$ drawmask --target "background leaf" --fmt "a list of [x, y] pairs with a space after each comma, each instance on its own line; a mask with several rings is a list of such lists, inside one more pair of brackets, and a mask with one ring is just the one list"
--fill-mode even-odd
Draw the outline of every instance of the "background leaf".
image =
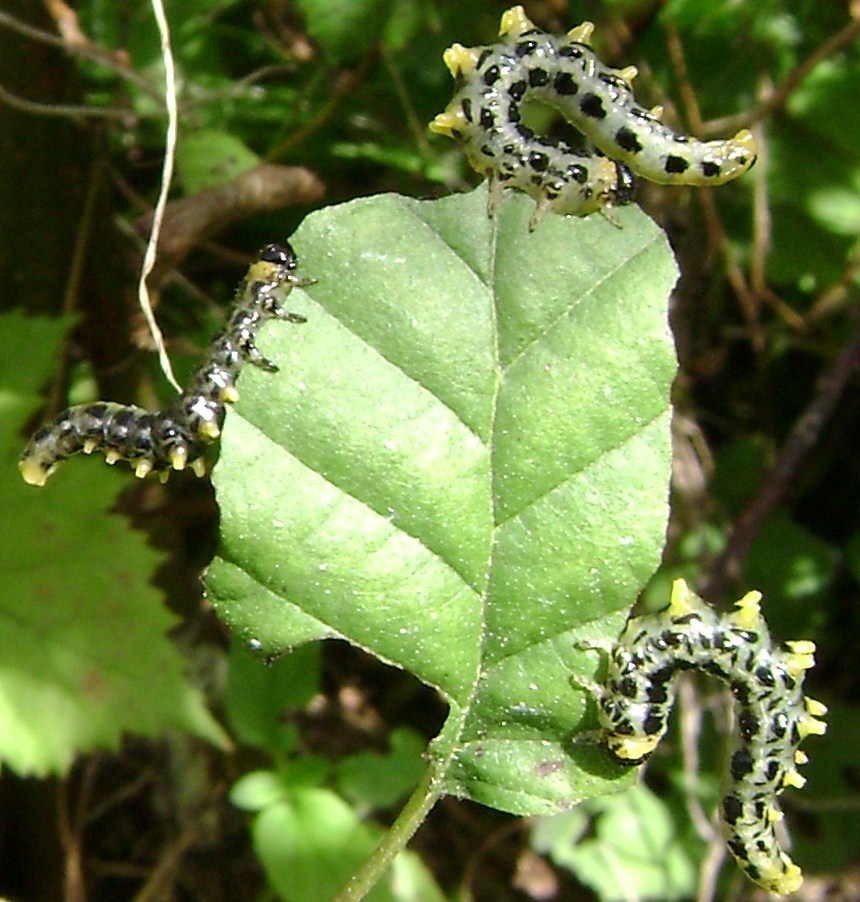
[[[77, 754], [97, 748], [116, 748], [124, 731], [155, 735], [169, 728], [182, 729], [225, 746], [228, 740], [205, 707], [201, 695], [185, 681], [183, 659], [165, 635], [176, 619], [164, 609], [160, 595], [147, 581], [161, 558], [120, 517], [106, 515], [124, 481], [118, 472], [82, 461], [71, 462], [47, 490], [35, 491], [21, 480], [16, 468], [22, 424], [40, 403], [35, 390], [49, 375], [69, 321], [30, 318], [12, 312], [0, 317], [0, 385], [4, 386], [0, 408], [0, 505], [6, 524], [0, 560], [0, 756], [18, 774], [42, 775], [65, 771]], [[19, 367], [22, 350], [27, 349], [28, 365]]]
[[242, 402], [228, 422], [215, 482], [222, 514], [222, 550], [207, 579], [220, 613], [253, 644], [268, 652], [323, 636], [347, 639], [439, 688], [451, 704], [451, 718], [435, 754], [447, 760], [448, 790], [517, 813], [551, 812], [602, 789], [620, 773], [597, 747], [569, 743], [585, 712], [568, 679], [594, 669], [594, 657], [573, 647], [581, 639], [616, 633], [628, 608], [659, 562], [667, 512], [669, 389], [675, 366], [664, 306], [676, 272], [662, 234], [638, 210], [623, 210], [620, 229], [602, 219], [549, 219], [528, 235], [529, 200], [508, 198], [496, 228], [486, 216], [486, 190], [429, 203], [384, 196], [352, 202], [311, 215], [292, 239], [306, 270], [320, 283], [289, 298], [289, 306], [309, 318], [303, 327], [274, 326], [262, 334], [263, 347], [283, 368], [278, 378], [249, 370], [241, 379]]

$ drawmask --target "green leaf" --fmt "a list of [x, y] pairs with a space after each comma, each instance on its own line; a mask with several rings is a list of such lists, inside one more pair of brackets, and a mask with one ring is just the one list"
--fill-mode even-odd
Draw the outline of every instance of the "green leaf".
[[185, 134], [177, 149], [177, 170], [187, 195], [195, 194], [205, 189], [231, 181], [244, 172], [253, 168], [260, 163], [260, 158], [238, 138], [228, 133], [212, 129], [204, 129]]
[[[323, 789], [299, 789], [291, 793], [289, 800], [274, 804], [256, 817], [252, 829], [255, 851], [279, 897], [287, 902], [317, 902], [322, 899], [331, 899], [372, 851], [383, 831], [374, 825], [361, 822], [351, 808], [333, 792]], [[428, 902], [441, 902], [444, 898], [417, 857], [406, 851], [399, 855], [388, 878], [377, 886], [366, 898], [372, 902], [412, 902], [417, 899]]]
[[391, 12], [394, 0], [297, 0], [296, 6], [305, 18], [308, 33], [336, 63], [353, 61], [366, 53], [372, 45], [383, 37]]
[[569, 685], [570, 673], [593, 673], [597, 657], [575, 647], [579, 640], [617, 635], [628, 608], [659, 563], [666, 521], [669, 468], [669, 390], [676, 363], [666, 320], [666, 298], [675, 278], [675, 265], [660, 230], [635, 208], [618, 211], [621, 229], [600, 217], [578, 220], [548, 217], [532, 235], [526, 228], [533, 204], [521, 196], [507, 198], [496, 225], [486, 217], [486, 189], [429, 203], [389, 195], [359, 200], [310, 215], [293, 238], [305, 272], [319, 284], [289, 297], [289, 305], [309, 320], [302, 326], [275, 324], [261, 332], [262, 348], [283, 367], [278, 377], [249, 368], [241, 379], [242, 402], [228, 420], [215, 482], [222, 513], [222, 546], [207, 581], [218, 610], [244, 639], [272, 652], [313, 638], [342, 637], [438, 688], [452, 705], [449, 721], [433, 750], [446, 790], [516, 813], [555, 812], [586, 796], [615, 787], [620, 771], [596, 745], [570, 742], [574, 732], [590, 726], [586, 693]]
[[247, 745], [264, 748], [274, 753], [292, 751], [297, 743], [293, 725], [284, 722], [284, 712], [304, 707], [319, 689], [319, 649], [315, 646], [297, 649], [290, 654], [264, 665], [262, 661], [236, 642], [232, 644], [229, 656], [229, 676], [225, 701], [228, 718], [238, 740]]
[[[816, 737], [805, 747], [810, 756], [810, 764], [803, 772], [810, 782], [804, 790], [805, 803], [798, 799], [802, 816], [792, 820], [792, 856], [805, 871], [813, 874], [830, 875], [851, 867], [856, 858], [857, 837], [860, 832], [860, 812], [853, 803], [856, 798], [856, 754], [860, 717], [856, 707], [840, 704], [833, 705], [828, 697], [827, 734], [823, 737]], [[788, 796], [785, 807], [793, 806], [795, 800]]]
[[426, 768], [422, 755], [424, 748], [424, 741], [414, 730], [399, 728], [392, 731], [389, 738], [390, 750], [385, 755], [369, 752], [353, 754], [339, 762], [337, 766], [338, 786], [345, 797], [355, 804], [371, 808], [381, 808], [393, 805], [415, 787]]
[[[632, 787], [623, 794], [592, 800], [574, 811], [556, 817], [536, 820], [533, 828], [532, 845], [539, 852], [548, 854], [553, 862], [570, 870], [605, 902], [635, 898], [670, 900], [688, 898], [695, 894], [698, 873], [695, 863], [703, 844], [689, 828], [684, 835], [677, 832], [668, 806], [643, 785]], [[594, 836], [585, 836], [586, 809], [596, 815]]]
[[[146, 546], [143, 536], [128, 529], [126, 521], [107, 513], [124, 481], [118, 472], [86, 462], [70, 462], [47, 488], [36, 490], [21, 480], [15, 463], [24, 443], [20, 435], [23, 422], [40, 404], [34, 390], [49, 378], [68, 322], [32, 319], [13, 312], [0, 318], [0, 505], [6, 525], [0, 569], [0, 758], [18, 774], [41, 775], [65, 771], [77, 754], [97, 748], [116, 748], [124, 732], [155, 735], [169, 728], [183, 729], [223, 745], [228, 740], [206, 709], [199, 694], [183, 678], [183, 660], [165, 634], [175, 623], [149, 579], [162, 557]], [[26, 348], [27, 363], [19, 361]]]

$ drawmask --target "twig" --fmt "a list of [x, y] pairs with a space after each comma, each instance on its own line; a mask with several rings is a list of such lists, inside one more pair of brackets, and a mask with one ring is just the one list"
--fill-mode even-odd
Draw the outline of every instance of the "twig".
[[787, 100], [819, 63], [853, 42], [860, 34], [860, 18], [850, 22], [839, 31], [827, 39], [805, 60], [789, 73], [784, 82], [777, 88], [755, 109], [736, 115], [708, 121], [702, 125], [701, 136], [708, 137], [728, 133], [761, 121], [786, 104]]
[[43, 0], [46, 9], [54, 21], [65, 44], [69, 47], [87, 46], [89, 41], [81, 29], [77, 15], [64, 0]]
[[726, 277], [738, 299], [749, 331], [750, 341], [757, 355], [763, 350], [765, 342], [759, 315], [759, 303], [755, 294], [751, 291], [743, 270], [734, 259], [731, 253], [729, 239], [717, 210], [711, 189], [702, 189], [696, 193], [702, 207], [711, 241], [725, 261]]
[[845, 268], [837, 281], [821, 293], [812, 306], [806, 319], [808, 323], [817, 322], [837, 309], [843, 304], [860, 269], [860, 243], [851, 250]]
[[334, 92], [328, 101], [317, 113], [314, 118], [282, 141], [268, 152], [265, 158], [267, 162], [274, 162], [288, 155], [295, 147], [299, 146], [326, 123], [336, 112], [344, 100], [368, 75], [379, 56], [378, 47], [373, 47], [363, 58], [355, 70], [344, 74], [336, 83]]
[[0, 10], [0, 24], [33, 40], [59, 48], [76, 57], [80, 57], [96, 63], [114, 72], [134, 84], [147, 94], [162, 104], [163, 98], [157, 88], [147, 79], [119, 60], [114, 53], [99, 47], [89, 42], [82, 44], [69, 44], [60, 37], [50, 32], [35, 28]]
[[703, 596], [711, 601], [721, 600], [726, 593], [730, 582], [737, 577], [742, 562], [771, 511], [785, 498], [805, 458], [818, 441], [838, 402], [849, 379], [860, 361], [860, 320], [851, 338], [839, 356], [820, 377], [816, 395], [795, 423], [772, 468], [763, 480], [761, 490], [738, 519], [730, 535], [725, 549], [715, 561], [702, 589]]
[[679, 31], [671, 22], [667, 27], [667, 47], [672, 65], [678, 82], [686, 118], [694, 134], [698, 134], [702, 127], [702, 120], [697, 98], [690, 82]]
[[29, 100], [16, 95], [0, 84], [0, 101], [15, 109], [31, 114], [46, 116], [72, 118], [79, 117], [109, 119], [130, 119], [135, 115], [128, 110], [80, 105], [43, 103]]
[[398, 816], [395, 822], [385, 835], [370, 857], [361, 868], [340, 891], [333, 902], [359, 902], [368, 894], [388, 870], [397, 854], [403, 850], [416, 831], [421, 825], [442, 794], [441, 785], [435, 764], [431, 764]]
[[161, 42], [161, 51], [165, 69], [165, 96], [168, 118], [160, 192], [154, 209], [152, 227], [145, 251], [138, 287], [138, 298], [140, 306], [158, 352], [161, 369], [168, 380], [180, 394], [182, 390], [175, 376], [166, 349], [163, 336], [156, 321], [146, 280], [155, 266], [157, 247], [172, 179], [178, 130], [178, 110], [176, 98], [175, 66], [171, 47], [169, 26], [165, 14], [162, 0], [151, 0], [153, 13], [157, 23]]

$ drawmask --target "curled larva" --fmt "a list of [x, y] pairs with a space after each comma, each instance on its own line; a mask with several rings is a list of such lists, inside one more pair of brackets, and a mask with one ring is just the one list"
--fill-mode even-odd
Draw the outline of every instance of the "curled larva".
[[775, 801], [786, 786], [801, 787], [805, 782], [796, 769], [808, 759], [798, 746], [808, 734], [824, 734], [824, 705], [803, 695], [804, 672], [813, 666], [814, 643], [807, 641], [788, 642], [783, 648], [774, 646], [759, 608], [760, 593], [751, 592], [738, 602], [735, 611], [727, 615], [716, 613], [679, 580], [674, 583], [670, 606], [663, 611], [630, 619], [616, 644], [610, 649], [605, 683], [597, 688], [599, 721], [605, 743], [621, 762], [638, 765], [654, 750], [665, 732], [674, 694], [672, 679], [678, 670], [699, 670], [728, 684], [736, 704], [737, 741], [730, 760], [728, 783], [720, 807], [722, 825], [728, 848], [748, 877], [770, 892], [783, 895], [796, 891], [802, 883], [801, 871], [778, 845], [775, 826], [783, 816]]
[[279, 318], [300, 324], [305, 318], [287, 311], [281, 304], [293, 288], [312, 284], [314, 280], [296, 276], [297, 257], [289, 245], [272, 244], [262, 249], [246, 274], [224, 330], [213, 339], [206, 362], [194, 373], [187, 387], [167, 409], [152, 412], [135, 406], [102, 401], [67, 408], [32, 436], [19, 461], [19, 469], [26, 483], [42, 486], [61, 462], [77, 452], [103, 451], [107, 462], [128, 461], [139, 478], [156, 471], [164, 481], [171, 471], [191, 467], [199, 477], [206, 471], [206, 449], [218, 438], [224, 419], [226, 403], [234, 403], [239, 397], [234, 383], [245, 361], [272, 372], [278, 368], [263, 356], [255, 344], [255, 334], [264, 320]]
[[[524, 189], [537, 199], [539, 209], [581, 215], [630, 200], [632, 181], [630, 172], [661, 184], [692, 185], [719, 185], [737, 177], [754, 165], [757, 149], [752, 134], [744, 129], [731, 139], [705, 142], [676, 133], [659, 121], [658, 111], [649, 111], [636, 104], [631, 88], [636, 68], [613, 69], [602, 64], [588, 45], [593, 26], [586, 22], [560, 37], [538, 30], [518, 5], [503, 13], [498, 44], [470, 49], [456, 43], [444, 53], [444, 60], [456, 81], [454, 100], [430, 125], [431, 130], [460, 140], [474, 169], [489, 174], [492, 181]], [[602, 155], [575, 151], [563, 142], [535, 135], [521, 120], [521, 103], [532, 99], [556, 108]]]

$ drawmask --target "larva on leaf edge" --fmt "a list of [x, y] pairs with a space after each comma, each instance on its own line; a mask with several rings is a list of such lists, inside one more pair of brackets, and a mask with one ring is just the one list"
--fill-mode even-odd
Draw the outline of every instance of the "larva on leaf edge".
[[278, 367], [261, 354], [255, 342], [256, 331], [268, 319], [277, 318], [300, 324], [305, 318], [287, 311], [282, 303], [293, 288], [310, 285], [316, 281], [296, 276], [297, 258], [290, 245], [271, 244], [261, 250], [245, 276], [224, 330], [213, 339], [207, 360], [194, 373], [187, 388], [163, 411], [149, 411], [136, 406], [102, 401], [78, 405], [62, 411], [32, 436], [19, 460], [19, 469], [25, 482], [41, 487], [62, 461], [79, 452], [101, 451], [109, 465], [125, 459], [140, 479], [155, 471], [164, 482], [172, 471], [189, 467], [201, 478], [206, 473], [206, 449], [219, 438], [225, 415], [225, 405], [239, 400], [235, 382], [245, 361], [273, 373]]
[[696, 670], [715, 677], [729, 686], [736, 708], [736, 745], [731, 755], [727, 783], [720, 806], [721, 824], [728, 848], [749, 878], [768, 891], [782, 896], [796, 891], [802, 883], [801, 871], [778, 845], [775, 826], [783, 817], [775, 801], [787, 786], [799, 788], [806, 782], [796, 769], [808, 759], [798, 746], [806, 736], [824, 734], [826, 706], [802, 693], [805, 672], [813, 666], [815, 645], [804, 639], [775, 646], [760, 610], [761, 593], [750, 592], [737, 602], [734, 612], [721, 615], [694, 594], [682, 579], [674, 583], [669, 607], [658, 612], [630, 618], [616, 643], [608, 651], [606, 675], [602, 685], [589, 687], [596, 694], [601, 735], [610, 752], [623, 764], [640, 764], [655, 750], [666, 730], [674, 698], [673, 677], [680, 670]]

